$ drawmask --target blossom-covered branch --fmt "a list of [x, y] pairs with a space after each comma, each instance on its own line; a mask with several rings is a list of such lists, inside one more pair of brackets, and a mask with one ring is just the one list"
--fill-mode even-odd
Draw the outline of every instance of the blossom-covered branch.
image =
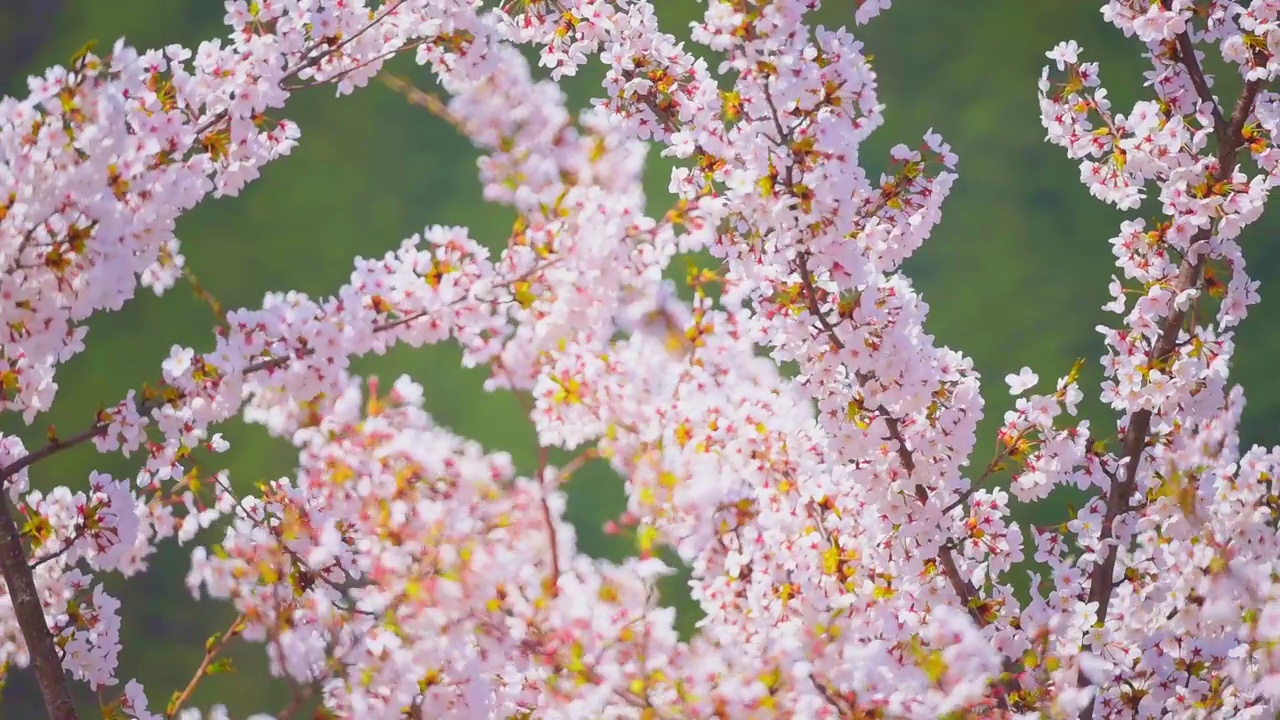
[[[745, 718], [1266, 716], [1280, 708], [1279, 450], [1239, 448], [1242, 390], [1227, 383], [1236, 327], [1258, 298], [1237, 239], [1259, 217], [1280, 170], [1280, 96], [1269, 89], [1280, 70], [1280, 7], [1269, 1], [1109, 0], [1102, 17], [1145, 45], [1150, 97], [1117, 111], [1075, 42], [1055, 46], [1038, 88], [1048, 140], [1065, 148], [1095, 198], [1156, 219], [1127, 219], [1111, 243], [1116, 258], [1099, 397], [1117, 413], [1114, 433], [1073, 417], [1084, 397], [1079, 360], [1044, 394], [1030, 367], [1004, 378], [1015, 398], [980, 474], [968, 471], [985, 407], [973, 361], [926, 333], [928, 306], [902, 268], [939, 222], [959, 161], [938, 133], [891, 149], [888, 171], [874, 179], [859, 165], [863, 141], [883, 122], [874, 67], [852, 31], [812, 25], [813, 0], [710, 0], [687, 45], [661, 30], [650, 0], [546, 0], [485, 5], [451, 0], [232, 0], [228, 42], [139, 54], [122, 44], [32, 80], [29, 99], [0, 101], [1, 410], [34, 419], [54, 401], [56, 367], [83, 348], [85, 318], [124, 307], [139, 283], [163, 291], [184, 267], [172, 221], [206, 195], [234, 193], [300, 138], [294, 125], [268, 118], [299, 85], [363, 86], [392, 54], [410, 50], [436, 77], [439, 97], [398, 76], [383, 81], [444, 119], [479, 149], [484, 196], [518, 215], [506, 244], [488, 249], [459, 228], [432, 226], [379, 257], [356, 259], [350, 280], [328, 297], [270, 293], [260, 307], [222, 313], [209, 350], [174, 346], [157, 388], [134, 392], [81, 432], [29, 451], [15, 436], [0, 436], [0, 480], [24, 526], [0, 525], [7, 605], [0, 605], [0, 664], [35, 665], [51, 716], [73, 718], [63, 672], [98, 689], [126, 682], [105, 709], [151, 720], [146, 691], [119, 666], [119, 611], [99, 576], [140, 572], [160, 542], [194, 543], [188, 589], [235, 606], [234, 636], [264, 645], [272, 673], [298, 688], [285, 716], [310, 692], [336, 717]], [[403, 375], [388, 387], [350, 372], [354, 357], [449, 341], [462, 346], [464, 365], [488, 368], [487, 391], [518, 393], [538, 439], [535, 475], [438, 425], [423, 408], [431, 389]], [[625, 483], [627, 509], [606, 528], [633, 536], [637, 555], [617, 563], [589, 558], [565, 517], [564, 481], [588, 458], [603, 458]], [[196, 464], [230, 449], [216, 427], [240, 416], [295, 446], [297, 470], [240, 495]], [[142, 456], [135, 478], [92, 474], [85, 490], [28, 488], [33, 464], [92, 440], [99, 452]], [[666, 547], [690, 568], [690, 593], [706, 617], [683, 639], [656, 593]], [[1014, 520], [1018, 507], [1046, 500], [1061, 486], [1092, 493], [1064, 522], [1042, 527]], [[650, 147], [673, 159], [671, 210], [647, 209], [640, 174]], [[606, 67], [598, 98], [575, 117], [557, 83], [596, 58]], [[1198, 53], [1216, 48], [1245, 86], [1227, 118]], [[667, 276], [676, 257], [696, 252], [714, 260], [687, 273], [685, 301]], [[213, 647], [166, 714], [199, 718], [185, 703], [218, 649]], [[870, 22], [889, 2], [859, 0], [854, 25]], [[521, 47], [532, 47], [551, 79], [536, 80]], [[578, 453], [564, 469], [550, 465], [555, 447]]]

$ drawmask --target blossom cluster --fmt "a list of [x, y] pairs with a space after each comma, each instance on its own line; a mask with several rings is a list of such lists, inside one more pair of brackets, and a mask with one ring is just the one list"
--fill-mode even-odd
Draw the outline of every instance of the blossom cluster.
[[[208, 195], [234, 194], [301, 139], [296, 124], [270, 117], [300, 85], [333, 84], [341, 95], [367, 83], [391, 54], [411, 51], [448, 96], [435, 107], [479, 150], [484, 197], [518, 214], [505, 246], [490, 250], [461, 228], [431, 226], [380, 257], [357, 259], [349, 281], [326, 298], [283, 292], [223, 316], [208, 350], [174, 346], [159, 382], [101, 411], [87, 431], [34, 448], [0, 434], [0, 500], [25, 566], [6, 569], [0, 609], [0, 667], [41, 664], [32, 633], [52, 635], [58, 664], [128, 718], [201, 717], [180, 692], [161, 715], [119, 661], [119, 604], [102, 586], [104, 574], [135, 575], [163, 540], [192, 545], [188, 588], [235, 606], [235, 623], [206, 647], [206, 662], [232, 639], [263, 644], [273, 672], [341, 718], [1271, 717], [1280, 707], [1279, 450], [1239, 446], [1243, 390], [1227, 382], [1236, 328], [1259, 298], [1238, 239], [1259, 216], [1279, 173], [1280, 95], [1266, 89], [1280, 70], [1280, 3], [1109, 0], [1101, 17], [1144, 45], [1152, 97], [1118, 110], [1074, 41], [1051, 49], [1038, 91], [1047, 140], [1064, 148], [1091, 194], [1128, 212], [1158, 206], [1155, 219], [1126, 219], [1116, 236], [1099, 398], [1116, 413], [1114, 428], [1078, 420], [1081, 363], [1062, 368], [1047, 394], [1031, 368], [1005, 378], [1016, 404], [1003, 417], [989, 464], [969, 468], [985, 406], [973, 361], [926, 332], [928, 306], [902, 269], [939, 221], [959, 161], [938, 133], [894, 148], [880, 178], [861, 169], [860, 145], [883, 121], [872, 62], [853, 31], [811, 26], [817, 0], [710, 0], [688, 46], [662, 30], [650, 0], [535, 0], [488, 6], [466, 0], [236, 0], [227, 3], [228, 40], [140, 54], [122, 43], [32, 79], [28, 98], [0, 100], [0, 409], [33, 421], [54, 402], [57, 366], [84, 349], [88, 317], [122, 308], [141, 285], [162, 293], [184, 274], [174, 219]], [[487, 390], [522, 396], [541, 449], [534, 473], [439, 426], [423, 408], [431, 388], [401, 376], [388, 388], [350, 371], [357, 356], [455, 341], [466, 365], [488, 367]], [[618, 563], [589, 558], [564, 516], [566, 480], [587, 459], [605, 459], [625, 483], [628, 508], [610, 527], [634, 535], [637, 556]], [[297, 472], [251, 489], [196, 465], [231, 449], [216, 426], [240, 416], [297, 448]], [[42, 458], [91, 439], [98, 451], [139, 458], [133, 479], [94, 473], [84, 488], [29, 489], [27, 469]], [[683, 638], [656, 591], [664, 549], [679, 555], [704, 618]], [[675, 161], [669, 210], [648, 208], [640, 175], [650, 144]], [[556, 83], [595, 60], [606, 67], [598, 98], [575, 117]], [[1092, 497], [1051, 526], [1020, 522], [1017, 512], [1069, 486]], [[1244, 85], [1237, 99], [1217, 96], [1201, 62], [1207, 48], [1217, 51]], [[669, 277], [675, 259], [694, 252], [715, 260], [688, 273], [684, 301]], [[38, 592], [44, 624], [22, 616], [15, 576]], [[860, 0], [850, 15], [861, 26], [890, 2]], [[556, 468], [551, 448], [577, 458]]]

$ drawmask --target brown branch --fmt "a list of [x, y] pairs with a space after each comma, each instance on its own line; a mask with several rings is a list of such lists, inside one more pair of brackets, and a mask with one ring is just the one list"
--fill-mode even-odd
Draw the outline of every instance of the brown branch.
[[[32, 465], [53, 455], [84, 443], [107, 432], [111, 423], [100, 421], [66, 440], [56, 440], [0, 469], [0, 565], [24, 640], [27, 644], [39, 685], [51, 720], [77, 720], [56, 646], [39, 602], [34, 577], [20, 539], [20, 534], [11, 514], [7, 492], [4, 487], [7, 481]], [[253, 363], [245, 369], [244, 374], [281, 367], [289, 362], [293, 355]], [[395, 328], [427, 315], [425, 310], [375, 327], [374, 331], [379, 332]], [[161, 394], [137, 404], [137, 413], [147, 415], [164, 402]], [[296, 357], [306, 357], [315, 351], [304, 348]], [[534, 268], [529, 274], [552, 265], [554, 261]], [[38, 563], [51, 558], [42, 558]]]
[[384, 52], [346, 69], [325, 78], [295, 85], [281, 87], [291, 92], [294, 92], [339, 82], [355, 72], [366, 68], [375, 63], [398, 54], [426, 44], [426, 41], [418, 41], [399, 46]]
[[[1226, 122], [1222, 114], [1221, 109], [1210, 88], [1195, 53], [1195, 48], [1188, 31], [1184, 31], [1177, 36], [1175, 48], [1175, 59], [1181, 63], [1187, 71], [1198, 96], [1201, 100], [1211, 106], [1215, 125], [1214, 131], [1220, 145], [1227, 136]], [[1166, 9], [1171, 0], [1165, 0]]]
[[952, 511], [964, 504], [997, 470], [1003, 469], [1003, 459], [1009, 452], [1009, 447], [1000, 449], [989, 463], [981, 476], [966, 490], [958, 494], [956, 499], [942, 509], [942, 515], [948, 515]]
[[[807, 255], [801, 254], [797, 264], [810, 314], [814, 315], [836, 349], [844, 349], [845, 345], [825, 317], [817, 303], [815, 288], [807, 263]], [[969, 612], [980, 625], [986, 624], [980, 613], [969, 605], [977, 591], [959, 573], [950, 548], [944, 544], [939, 558], [953, 589], [965, 603]], [[889, 439], [897, 444], [897, 457], [909, 477], [913, 475], [916, 467], [913, 455], [902, 433], [900, 421], [881, 405], [873, 410], [885, 423], [889, 433]], [[916, 499], [923, 503], [929, 499], [928, 491], [923, 485], [917, 484], [914, 491]], [[855, 373], [855, 377], [863, 386], [871, 380], [864, 373]]]
[[[22, 457], [6, 466], [0, 467], [0, 489], [10, 479], [23, 470], [53, 455], [84, 443], [104, 434], [110, 426], [109, 422], [99, 422], [67, 439], [52, 440], [43, 447]], [[295, 353], [258, 361], [247, 365], [242, 374], [247, 375], [265, 370], [272, 370], [288, 364], [291, 360], [305, 358], [315, 353], [314, 349], [304, 348]], [[427, 316], [430, 312], [423, 310], [376, 326], [372, 329], [376, 333], [391, 330]], [[520, 282], [555, 265], [559, 259], [553, 259], [536, 266], [511, 282]], [[157, 408], [164, 402], [157, 397], [137, 404], [137, 412], [144, 416]]]
[[[246, 375], [265, 370], [272, 370], [283, 366], [292, 360], [308, 357], [316, 352], [311, 348], [304, 347], [294, 353], [257, 361], [247, 366], [242, 373]], [[427, 316], [432, 311], [422, 310], [373, 327], [373, 332], [378, 333], [391, 330]], [[558, 259], [553, 259], [535, 266], [527, 272], [511, 280], [511, 284], [526, 280], [539, 272], [547, 270], [557, 264]], [[0, 479], [3, 479], [3, 471], [0, 469]], [[445, 307], [450, 307], [455, 303], [449, 303]]]
[[33, 571], [42, 565], [64, 555], [72, 549], [78, 541], [84, 537], [86, 532], [86, 527], [81, 524], [76, 529], [72, 536], [65, 542], [61, 548], [55, 551], [29, 562], [28, 566]]
[[[314, 41], [302, 54], [307, 56], [291, 68], [286, 69], [279, 81], [279, 86], [283, 89], [283, 83], [316, 66], [332, 55], [337, 53], [399, 8], [408, 0], [396, 0], [391, 6], [383, 10], [378, 16], [371, 19], [368, 24], [344, 39], [332, 45], [319, 54], [311, 55], [325, 43], [328, 39], [324, 38]], [[227, 118], [230, 108], [218, 111], [196, 128], [194, 135], [198, 138]]]
[[828, 686], [823, 682], [819, 681], [816, 676], [810, 675], [810, 680], [813, 686], [828, 705], [835, 709], [839, 717], [849, 717], [851, 713]]
[[379, 73], [379, 80], [389, 88], [403, 95], [409, 103], [426, 109], [434, 115], [448, 122], [455, 127], [461, 127], [462, 123], [448, 109], [447, 105], [438, 95], [419, 89], [406, 79], [393, 73]]
[[[243, 374], [248, 375], [265, 370], [269, 371], [283, 367], [293, 360], [307, 358], [315, 353], [314, 348], [304, 347], [296, 352], [258, 361], [250, 364], [244, 369]], [[376, 333], [390, 330], [426, 316], [429, 311], [420, 311], [390, 322], [374, 326], [373, 331]]]
[[833, 327], [819, 307], [816, 292], [811, 273], [807, 265], [809, 257], [808, 253], [800, 253], [797, 262], [803, 288], [805, 292], [806, 305], [810, 314], [814, 316], [833, 344], [838, 350], [843, 350], [845, 346]]
[[30, 466], [64, 450], [74, 447], [88, 441], [105, 433], [110, 424], [101, 422], [65, 440], [53, 440], [35, 452], [30, 453], [0, 469], [0, 491], [8, 480]]
[[[8, 480], [30, 466], [60, 452], [82, 444], [106, 433], [111, 423], [101, 421], [65, 440], [53, 440], [38, 450], [28, 454], [4, 467], [0, 467], [0, 488]], [[303, 359], [315, 353], [314, 349], [304, 348], [296, 353], [254, 362], [247, 366], [242, 374], [247, 375], [266, 370], [277, 369], [296, 359]], [[395, 328], [426, 316], [429, 312], [423, 311], [374, 327], [374, 332], [383, 332]], [[140, 415], [145, 415], [159, 407], [161, 403], [149, 399], [138, 404], [137, 410]]]
[[[1137, 479], [1143, 453], [1147, 445], [1152, 418], [1152, 411], [1144, 409], [1133, 414], [1127, 426], [1123, 444], [1125, 466], [1123, 482], [1113, 485], [1107, 497], [1107, 506], [1100, 535], [1100, 544], [1114, 539], [1114, 525], [1119, 516], [1127, 511], [1137, 488]], [[1213, 176], [1214, 184], [1225, 181], [1233, 172], [1239, 149], [1244, 146], [1241, 133], [1263, 83], [1259, 79], [1247, 83], [1237, 103], [1230, 120], [1219, 137], [1217, 156], [1218, 166]], [[1101, 563], [1095, 565], [1089, 579], [1088, 602], [1097, 603], [1097, 623], [1105, 624], [1116, 584], [1115, 571], [1119, 548], [1112, 543]], [[1160, 328], [1160, 333], [1149, 357], [1149, 362], [1158, 362], [1175, 351], [1178, 336], [1186, 317], [1186, 311], [1174, 308]], [[1172, 291], [1175, 297], [1201, 283], [1206, 255], [1201, 253], [1194, 261], [1184, 256]], [[1210, 226], [1193, 236], [1189, 248], [1210, 238], [1214, 229]], [[1080, 718], [1092, 717], [1096, 697], [1081, 711]], [[1092, 683], [1081, 671], [1079, 683], [1086, 686]]]
[[177, 694], [169, 704], [165, 714], [166, 718], [173, 718], [193, 693], [199, 682], [206, 674], [211, 664], [228, 642], [243, 629], [247, 617], [247, 613], [241, 613], [221, 636], [207, 644], [204, 657], [186, 686], [181, 693]]
[[16, 619], [23, 635], [48, 716], [52, 720], [78, 720], [57, 645], [47, 623], [34, 578], [21, 542], [19, 530], [15, 522], [7, 492], [0, 488], [0, 569]]
[[[937, 560], [949, 585], [962, 603], [966, 611], [980, 628], [989, 624], [975, 600], [979, 595], [977, 588], [962, 576], [955, 558], [952, 545], [945, 543], [939, 548]], [[807, 309], [817, 320], [833, 345], [838, 349], [844, 349], [845, 345], [836, 333], [834, 327], [827, 321], [818, 304], [811, 273], [807, 265], [808, 256], [802, 253], [797, 260], [797, 268], [805, 293]], [[889, 439], [897, 444], [896, 454], [908, 477], [912, 477], [916, 468], [914, 456], [903, 435], [900, 420], [881, 405], [871, 410], [884, 421], [889, 433]], [[929, 493], [925, 485], [917, 483], [914, 489], [914, 496], [923, 505], [929, 501]], [[867, 385], [872, 379], [864, 373], [855, 372], [854, 376], [860, 384]], [[1007, 694], [1014, 689], [1012, 679], [1007, 679], [1002, 683]], [[1012, 677], [1016, 669], [1007, 658], [1004, 669]], [[1007, 708], [1007, 698], [1000, 698], [1000, 703]]]
[[572, 476], [588, 462], [599, 457], [599, 452], [594, 448], [588, 448], [576, 456], [568, 463], [564, 467], [559, 470], [556, 481], [560, 483], [564, 482], [572, 478]]
[[[1126, 510], [1136, 487], [1136, 480], [1143, 450], [1146, 445], [1152, 418], [1152, 412], [1144, 409], [1133, 414], [1127, 427], [1123, 446], [1126, 463], [1123, 481], [1109, 493], [1106, 513], [1101, 534], [1103, 543], [1113, 537], [1113, 523], [1120, 514]], [[1224, 181], [1233, 170], [1240, 143], [1240, 133], [1260, 89], [1261, 81], [1253, 81], [1248, 84], [1241, 96], [1227, 130], [1227, 141], [1219, 148], [1217, 169], [1214, 175], [1214, 183]], [[1114, 568], [1118, 549], [1112, 546], [1102, 564], [1096, 566], [1090, 580], [1089, 602], [1099, 602], [1098, 621], [1104, 623], [1114, 586]], [[1174, 309], [1161, 326], [1160, 334], [1149, 358], [1150, 363], [1160, 361], [1174, 351], [1177, 338], [1186, 316], [1186, 311]], [[1175, 296], [1198, 285], [1203, 273], [1204, 257], [1203, 253], [1196, 260], [1184, 259], [1172, 290]], [[1208, 239], [1212, 232], [1211, 228], [1199, 232], [1193, 237], [1192, 245]]]
[[549, 578], [549, 590], [552, 597], [558, 596], [558, 581], [561, 575], [561, 570], [558, 555], [558, 539], [553, 516], [545, 495], [545, 477], [549, 461], [549, 449], [539, 443], [537, 467], [537, 480], [540, 490], [540, 503], [543, 516], [547, 529], [550, 548], [551, 574]]

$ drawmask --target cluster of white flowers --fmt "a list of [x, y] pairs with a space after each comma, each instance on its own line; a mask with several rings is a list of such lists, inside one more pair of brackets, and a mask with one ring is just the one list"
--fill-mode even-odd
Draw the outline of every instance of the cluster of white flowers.
[[[901, 268], [938, 222], [958, 160], [937, 134], [892, 149], [890, 171], [873, 179], [859, 165], [860, 143], [882, 123], [874, 70], [852, 32], [809, 26], [817, 0], [710, 0], [692, 39], [723, 58], [717, 67], [661, 29], [651, 0], [512, 0], [492, 9], [472, 0], [237, 0], [227, 3], [228, 40], [139, 54], [123, 44], [32, 79], [28, 98], [0, 100], [0, 409], [32, 421], [54, 402], [58, 366], [85, 348], [87, 318], [123, 307], [141, 284], [161, 293], [181, 277], [183, 262], [173, 220], [208, 195], [233, 194], [300, 140], [295, 124], [271, 117], [298, 84], [334, 83], [342, 94], [366, 83], [391, 54], [412, 49], [449, 96], [438, 108], [480, 150], [485, 197], [519, 213], [506, 247], [492, 254], [460, 228], [431, 227], [380, 258], [357, 260], [350, 281], [328, 298], [273, 293], [257, 308], [227, 312], [209, 351], [174, 346], [160, 382], [99, 413], [86, 430], [36, 449], [0, 434], [2, 541], [27, 559], [4, 575], [32, 582], [45, 611], [43, 628], [19, 613], [19, 587], [0, 588], [1, 667], [49, 661], [28, 650], [34, 632], [53, 635], [66, 671], [95, 688], [125, 684], [106, 707], [136, 719], [201, 717], [181, 693], [163, 716], [119, 663], [119, 603], [104, 591], [100, 575], [138, 573], [162, 540], [193, 544], [190, 589], [232, 603], [240, 616], [224, 637], [263, 643], [274, 673], [315, 694], [337, 718], [437, 718], [1271, 717], [1280, 707], [1280, 451], [1238, 447], [1243, 392], [1227, 383], [1234, 329], [1258, 299], [1238, 242], [1280, 176], [1280, 96], [1266, 89], [1280, 71], [1280, 2], [1110, 0], [1102, 17], [1145, 44], [1153, 97], [1114, 112], [1094, 65], [1072, 41], [1052, 49], [1038, 89], [1047, 138], [1081, 161], [1081, 179], [1098, 199], [1135, 211], [1154, 185], [1161, 217], [1126, 221], [1117, 235], [1101, 397], [1118, 415], [1113, 430], [1077, 419], [1079, 363], [1041, 395], [1031, 368], [1005, 378], [1017, 404], [1004, 417], [989, 466], [968, 471], [984, 406], [972, 361], [924, 332], [928, 308]], [[488, 389], [532, 395], [529, 416], [542, 447], [577, 451], [578, 461], [519, 477], [510, 460], [439, 428], [422, 408], [427, 389], [403, 376], [389, 390], [349, 372], [353, 357], [449, 341], [490, 372]], [[564, 481], [588, 457], [606, 458], [625, 481], [628, 509], [612, 528], [635, 535], [638, 556], [618, 564], [588, 558], [564, 518]], [[201, 474], [195, 457], [229, 450], [216, 425], [239, 415], [298, 448], [297, 473], [240, 495], [225, 473]], [[98, 451], [142, 456], [134, 479], [92, 474], [85, 489], [29, 490], [26, 470], [45, 456], [92, 440]], [[680, 638], [655, 589], [663, 546], [680, 554], [705, 617], [691, 639]], [[1094, 496], [1057, 525], [1020, 524], [1010, 514], [1066, 485]], [[649, 143], [680, 162], [670, 179], [674, 208], [647, 209], [640, 176]], [[596, 58], [607, 67], [599, 98], [575, 119], [555, 82]], [[1199, 49], [1215, 47], [1243, 78], [1239, 99], [1214, 97]], [[689, 272], [687, 304], [663, 278], [677, 255], [706, 250], [718, 264]], [[849, 14], [866, 24], [890, 2], [859, 0]], [[553, 79], [536, 80], [520, 46], [531, 46]], [[1030, 598], [1014, 593], [1030, 572]], [[201, 532], [224, 518], [222, 536]], [[1007, 490], [990, 479], [1010, 470]]]

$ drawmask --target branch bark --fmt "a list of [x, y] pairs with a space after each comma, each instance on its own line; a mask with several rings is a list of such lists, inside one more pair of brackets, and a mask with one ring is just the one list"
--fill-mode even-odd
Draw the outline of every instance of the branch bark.
[[[964, 606], [965, 610], [978, 627], [986, 627], [989, 623], [979, 606], [980, 595], [978, 589], [961, 574], [950, 539], [938, 549], [936, 561], [949, 585]], [[844, 349], [845, 344], [820, 308], [816, 290], [808, 263], [808, 254], [800, 253], [795, 268], [801, 278], [807, 310], [816, 320], [832, 345], [838, 349]], [[909, 478], [914, 478], [916, 465], [913, 452], [902, 433], [901, 421], [886, 408], [880, 405], [870, 410], [885, 422], [889, 435], [888, 439], [897, 444], [896, 456]], [[1009, 709], [1009, 699], [1017, 689], [1016, 678], [1018, 668], [1007, 658], [1004, 664], [1005, 677], [996, 683], [1005, 694], [997, 699], [1003, 709]], [[913, 489], [914, 498], [923, 506], [930, 501], [930, 493], [924, 484], [918, 482]], [[863, 386], [870, 384], [872, 378], [864, 373], [855, 373], [855, 379]]]
[[[1108, 496], [1107, 511], [1100, 536], [1104, 542], [1114, 537], [1113, 525], [1118, 516], [1127, 509], [1136, 488], [1137, 475], [1150, 430], [1152, 414], [1149, 410], [1141, 410], [1131, 416], [1124, 439], [1125, 472], [1123, 480]], [[1241, 131], [1261, 87], [1260, 80], [1247, 85], [1238, 102], [1218, 151], [1218, 168], [1214, 175], [1214, 182], [1222, 182], [1231, 175], [1241, 143]], [[1095, 567], [1090, 580], [1089, 601], [1099, 603], [1098, 620], [1104, 623], [1114, 588], [1114, 570], [1118, 549], [1112, 545], [1103, 562]], [[1159, 361], [1173, 352], [1186, 315], [1185, 310], [1174, 310], [1165, 320], [1150, 356], [1150, 361]], [[1175, 295], [1197, 286], [1201, 283], [1204, 267], [1204, 255], [1192, 259], [1188, 257], [1183, 260], [1173, 291]], [[1193, 244], [1209, 239], [1213, 230], [1207, 229], [1195, 234]]]
[[109, 423], [99, 422], [87, 429], [65, 440], [53, 440], [40, 449], [28, 454], [6, 466], [0, 468], [0, 491], [4, 491], [4, 486], [8, 480], [32, 465], [62, 451], [79, 445], [105, 433], [109, 427]]
[[242, 631], [247, 617], [246, 613], [240, 613], [224, 633], [218, 638], [207, 643], [205, 653], [200, 663], [182, 692], [176, 694], [170, 703], [165, 713], [165, 717], [174, 718], [195, 690], [199, 683], [208, 672], [211, 665], [228, 642]]
[[50, 720], [79, 720], [73, 701], [57, 645], [47, 624], [35, 581], [22, 545], [19, 529], [14, 519], [8, 493], [0, 488], [0, 570], [20, 628], [26, 643], [41, 694]]
[[1228, 128], [1220, 106], [1211, 91], [1195, 53], [1194, 45], [1188, 33], [1184, 32], [1176, 37], [1176, 58], [1187, 70], [1197, 94], [1201, 101], [1212, 106], [1212, 113], [1215, 123], [1214, 131], [1220, 144], [1227, 136]]
[[[9, 464], [0, 468], [0, 490], [8, 480], [29, 467], [51, 456], [84, 443], [106, 433], [110, 426], [109, 422], [99, 421], [88, 428], [66, 439], [57, 439]], [[294, 359], [302, 359], [314, 354], [314, 349], [304, 348], [298, 352], [252, 363], [243, 370], [243, 375], [282, 368]], [[375, 327], [374, 332], [383, 332], [403, 325], [426, 316], [426, 311], [407, 316]], [[137, 412], [141, 415], [147, 415], [161, 406], [163, 402], [158, 394], [155, 398], [138, 401]]]
[[[1152, 414], [1150, 410], [1141, 410], [1131, 415], [1125, 434], [1123, 446], [1124, 475], [1122, 481], [1112, 486], [1107, 498], [1107, 506], [1099, 541], [1106, 543], [1114, 538], [1114, 525], [1119, 516], [1128, 511], [1137, 487], [1138, 472], [1150, 433]], [[1225, 181], [1234, 170], [1239, 151], [1244, 145], [1242, 131], [1262, 86], [1260, 79], [1246, 83], [1229, 121], [1216, 129], [1218, 142], [1217, 157], [1218, 166], [1213, 177], [1214, 184]], [[1105, 623], [1116, 585], [1115, 570], [1119, 548], [1112, 543], [1101, 563], [1095, 565], [1089, 579], [1088, 602], [1097, 602], [1097, 623]], [[1158, 361], [1175, 352], [1178, 337], [1186, 318], [1186, 311], [1174, 309], [1161, 326], [1159, 335], [1149, 357], [1150, 362]], [[1203, 279], [1205, 255], [1184, 258], [1172, 289], [1175, 297], [1185, 291], [1200, 285]], [[1193, 53], [1189, 36], [1184, 33], [1179, 36], [1179, 58], [1187, 68], [1201, 97], [1209, 90]], [[1211, 226], [1194, 235], [1191, 246], [1209, 239], [1214, 231]], [[1080, 714], [1082, 720], [1093, 715], [1096, 696]], [[1082, 672], [1078, 675], [1080, 684], [1086, 686], [1092, 684]]]

